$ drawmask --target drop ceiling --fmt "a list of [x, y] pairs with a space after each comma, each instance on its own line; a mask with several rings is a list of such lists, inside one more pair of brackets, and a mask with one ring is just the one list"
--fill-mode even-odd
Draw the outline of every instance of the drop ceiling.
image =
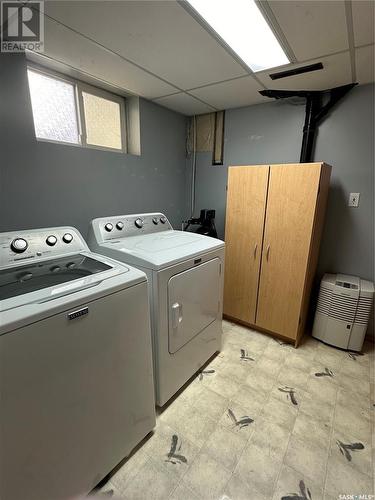
[[267, 88], [319, 90], [354, 82], [364, 84], [374, 81], [374, 2], [370, 0], [339, 1], [307, 1], [271, 0], [261, 2], [261, 8], [293, 62], [279, 69], [288, 69], [322, 61], [325, 69], [272, 81], [269, 76], [275, 69], [253, 73], [193, 14], [185, 2], [172, 0], [100, 1], [49, 1], [45, 3], [45, 58], [128, 93], [141, 96], [186, 115], [206, 113], [212, 111], [261, 103], [266, 100], [258, 91]]

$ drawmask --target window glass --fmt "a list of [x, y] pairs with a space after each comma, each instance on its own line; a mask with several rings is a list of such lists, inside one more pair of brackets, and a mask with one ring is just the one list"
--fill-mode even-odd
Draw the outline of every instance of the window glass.
[[80, 144], [80, 140], [77, 119], [77, 114], [75, 94], [75, 89], [74, 85], [64, 81], [50, 77], [28, 69], [28, 76], [36, 138]]
[[86, 132], [86, 144], [122, 150], [121, 124], [120, 105], [116, 102], [86, 92], [82, 92], [84, 107], [84, 112]]

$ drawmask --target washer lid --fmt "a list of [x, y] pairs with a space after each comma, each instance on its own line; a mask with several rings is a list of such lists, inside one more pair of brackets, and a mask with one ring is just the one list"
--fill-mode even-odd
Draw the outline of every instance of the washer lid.
[[110, 255], [123, 261], [134, 265], [154, 269], [159, 269], [188, 259], [213, 250], [224, 248], [224, 242], [220, 240], [199, 234], [174, 230], [170, 230], [162, 232], [124, 238], [117, 240], [111, 241], [99, 246], [99, 248], [107, 248], [111, 250]]
[[104, 271], [112, 269], [110, 265], [88, 256], [81, 254], [78, 254], [65, 257], [36, 262], [0, 270], [0, 300], [5, 300], [14, 297], [72, 281], [81, 278], [85, 278]]

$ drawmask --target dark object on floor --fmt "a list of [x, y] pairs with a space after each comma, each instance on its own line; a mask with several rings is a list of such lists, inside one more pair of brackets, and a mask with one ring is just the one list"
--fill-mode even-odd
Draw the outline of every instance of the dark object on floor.
[[365, 448], [363, 444], [361, 442], [353, 443], [346, 444], [339, 440], [336, 441], [338, 447], [339, 447], [340, 452], [344, 455], [346, 459], [350, 462], [352, 459], [351, 451], [357, 451], [362, 450]]
[[187, 460], [185, 456], [179, 453], [181, 449], [181, 442], [178, 447], [178, 437], [175, 433], [172, 437], [170, 450], [167, 455], [167, 459], [166, 462], [170, 462], [175, 465], [183, 463], [187, 464]]
[[286, 496], [283, 496], [281, 500], [312, 500], [312, 496], [310, 491], [307, 487], [306, 489], [305, 483], [302, 479], [299, 483], [300, 493], [293, 493]]
[[303, 131], [303, 137], [300, 158], [300, 163], [307, 163], [312, 161], [316, 134], [318, 127], [328, 113], [338, 101], [352, 89], [357, 83], [350, 84], [322, 91], [300, 91], [278, 90], [265, 90], [259, 91], [260, 94], [267, 97], [279, 99], [294, 97], [301, 97], [306, 99], [305, 120]]
[[184, 229], [186, 232], [190, 226], [198, 226], [198, 228], [191, 231], [208, 236], [212, 237], [217, 238], [217, 233], [214, 220], [215, 220], [215, 210], [211, 209], [202, 209], [200, 212], [200, 218], [192, 218], [188, 219], [187, 223]]
[[315, 373], [316, 378], [317, 377], [323, 377], [327, 376], [330, 377], [334, 377], [334, 375], [333, 371], [327, 368], [325, 368], [324, 372], [321, 372]]
[[228, 412], [227, 412], [235, 427], [239, 427], [241, 429], [248, 426], [249, 425], [255, 421], [247, 415], [240, 417], [240, 419], [237, 419], [233, 411], [229, 408], [228, 407]]
[[294, 388], [289, 387], [285, 386], [286, 387], [281, 387], [277, 389], [281, 392], [287, 393], [288, 396], [286, 397], [289, 397], [293, 405], [298, 405], [298, 403], [295, 396], [295, 392]]

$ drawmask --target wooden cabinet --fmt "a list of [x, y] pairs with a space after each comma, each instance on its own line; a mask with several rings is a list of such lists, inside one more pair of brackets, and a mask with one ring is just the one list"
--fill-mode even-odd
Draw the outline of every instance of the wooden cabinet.
[[331, 166], [321, 163], [237, 167], [229, 167], [225, 238], [226, 242], [226, 260], [224, 298], [224, 314], [228, 317], [273, 333], [293, 341], [297, 345], [304, 329], [311, 287], [316, 267], [329, 185]]
[[259, 274], [267, 193], [269, 166], [255, 166], [230, 168], [230, 175], [228, 181], [227, 212], [226, 223], [226, 251], [224, 301], [226, 314], [247, 323], [254, 323], [256, 310]]

